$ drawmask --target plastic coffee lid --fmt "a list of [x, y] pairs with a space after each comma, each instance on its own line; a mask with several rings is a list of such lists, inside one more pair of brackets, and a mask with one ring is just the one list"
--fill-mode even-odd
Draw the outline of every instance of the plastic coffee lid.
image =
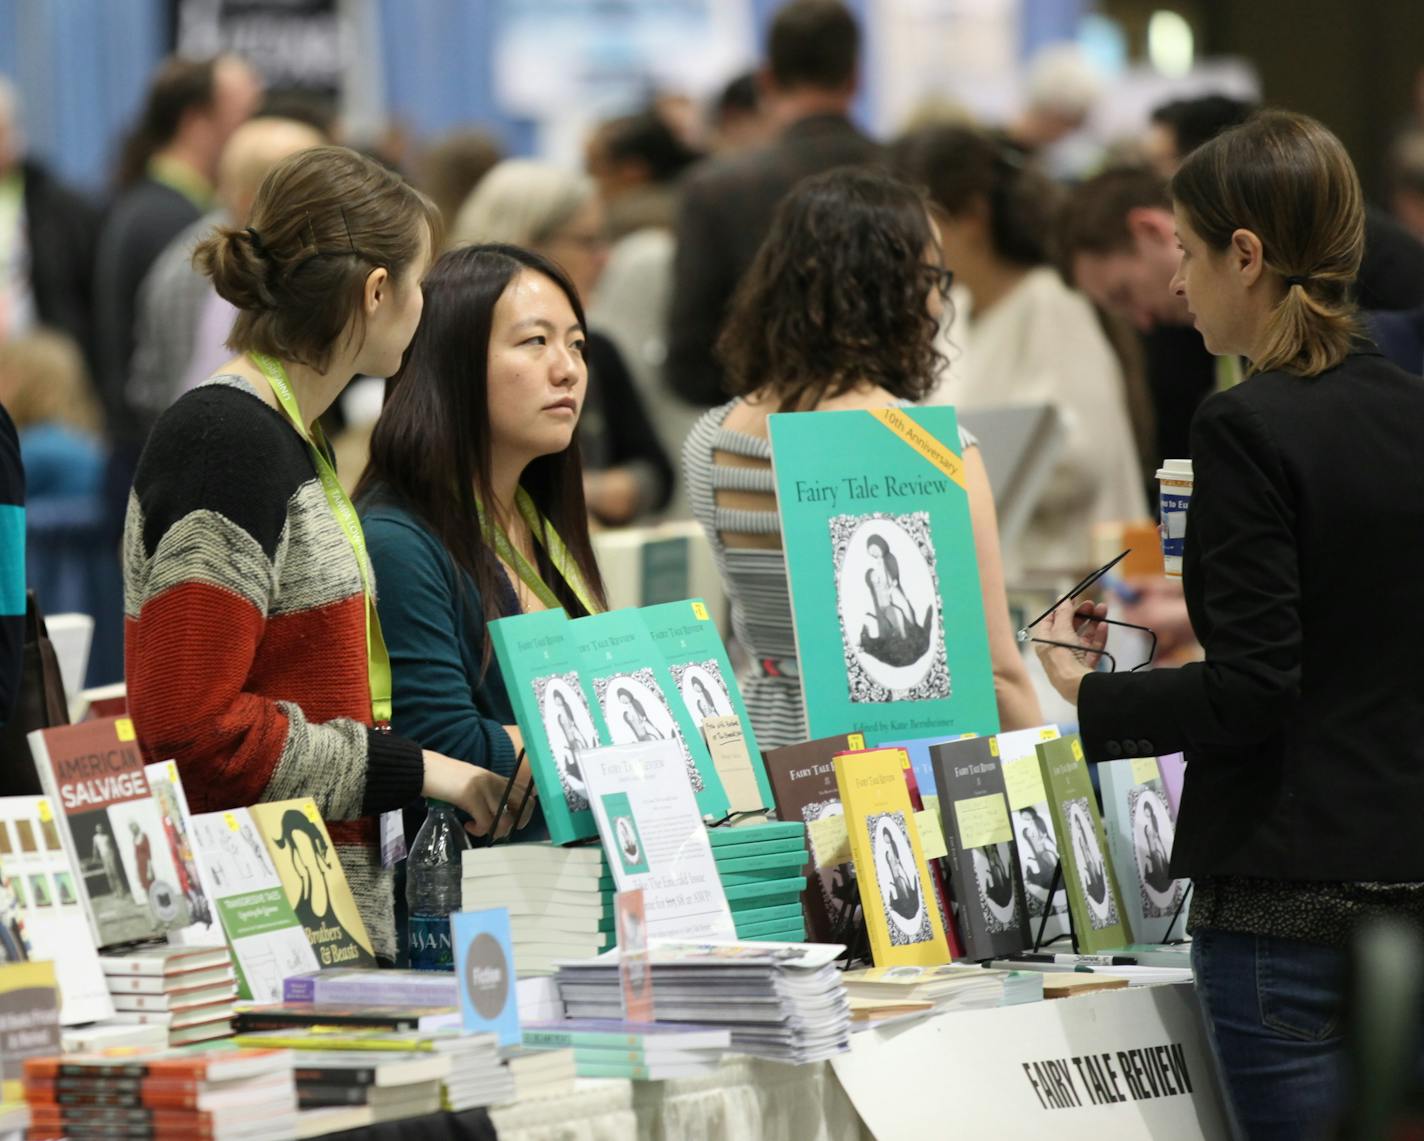
[[1163, 465], [1157, 472], [1157, 479], [1192, 478], [1192, 461], [1188, 459], [1163, 459]]

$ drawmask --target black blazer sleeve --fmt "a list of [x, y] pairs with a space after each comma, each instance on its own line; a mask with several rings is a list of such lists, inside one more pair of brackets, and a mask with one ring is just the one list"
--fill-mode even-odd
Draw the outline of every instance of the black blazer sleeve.
[[1191, 431], [1195, 484], [1186, 535], [1189, 604], [1193, 625], [1206, 651], [1206, 661], [1143, 673], [1094, 674], [1084, 678], [1079, 697], [1080, 730], [1089, 759], [1158, 755], [1196, 748], [1247, 746], [1275, 735], [1299, 694], [1302, 651], [1299, 565], [1294, 500], [1277, 447], [1260, 415], [1231, 391], [1211, 397], [1202, 404]]

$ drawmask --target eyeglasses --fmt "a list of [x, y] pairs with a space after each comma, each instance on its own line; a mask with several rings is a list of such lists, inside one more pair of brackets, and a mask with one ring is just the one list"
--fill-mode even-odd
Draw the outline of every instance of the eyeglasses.
[[951, 268], [930, 264], [926, 264], [925, 268], [929, 271], [933, 278], [937, 289], [941, 295], [946, 297], [950, 294], [954, 279], [954, 272]]
[[[1122, 552], [1108, 563], [1089, 574], [1064, 595], [1051, 604], [1043, 613], [1018, 631], [1017, 638], [1021, 643], [1029, 642], [1074, 650], [1081, 658], [1089, 653], [1096, 653], [1108, 661], [1110, 672], [1117, 672], [1117, 663], [1115, 658], [1108, 650], [1090, 651], [1078, 644], [1034, 637], [1029, 633], [1061, 605], [1074, 600], [1105, 576], [1130, 553], [1130, 549]], [[1088, 620], [1109, 625], [1138, 630], [1147, 634], [1150, 639], [1150, 645], [1146, 659], [1126, 672], [1135, 672], [1149, 666], [1154, 660], [1157, 647], [1157, 637], [1154, 631], [1147, 626], [1094, 616]]]

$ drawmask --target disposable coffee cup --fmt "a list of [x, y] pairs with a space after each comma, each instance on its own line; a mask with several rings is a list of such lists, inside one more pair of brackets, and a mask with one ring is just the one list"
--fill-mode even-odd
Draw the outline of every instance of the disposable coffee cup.
[[1187, 516], [1193, 489], [1192, 461], [1188, 459], [1166, 459], [1157, 473], [1160, 490], [1160, 508], [1161, 536], [1165, 576], [1170, 577], [1181, 577]]

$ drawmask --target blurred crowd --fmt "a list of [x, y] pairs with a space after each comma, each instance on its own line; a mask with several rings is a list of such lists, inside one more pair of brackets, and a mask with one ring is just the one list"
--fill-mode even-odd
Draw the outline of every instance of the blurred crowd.
[[[509, 155], [478, 125], [377, 157], [399, 169], [439, 205], [448, 247], [482, 240], [523, 245], [563, 265], [588, 306], [590, 397], [579, 427], [590, 515], [605, 528], [689, 514], [676, 462], [691, 425], [728, 395], [718, 337], [735, 293], [789, 189], [807, 177], [843, 165], [883, 166], [926, 193], [953, 284], [941, 321], [942, 370], [927, 399], [966, 410], [1046, 404], [1056, 411], [1063, 438], [1052, 480], [1004, 557], [1010, 580], [1091, 566], [1093, 527], [1151, 517], [1154, 472], [1164, 458], [1185, 456], [1192, 411], [1206, 394], [1241, 378], [1242, 362], [1208, 354], [1172, 281], [1178, 258], [1167, 180], [1187, 152], [1253, 112], [1250, 103], [1216, 94], [1161, 105], [1146, 130], [1067, 180], [1059, 159], [1100, 93], [1078, 68], [1041, 69], [1020, 115], [1000, 124], [973, 122], [959, 108], [926, 104], [896, 138], [870, 138], [851, 118], [861, 67], [861, 33], [847, 10], [827, 0], [794, 0], [777, 14], [760, 67], [731, 79], [707, 106], [668, 93], [590, 131], [580, 168]], [[321, 101], [265, 90], [254, 66], [236, 57], [167, 60], [155, 71], [102, 203], [63, 184], [26, 147], [15, 90], [0, 76], [0, 400], [18, 426], [28, 486], [31, 580], [47, 610], [85, 610], [98, 620], [90, 681], [109, 682], [121, 674], [121, 606], [117, 552], [129, 486], [146, 435], [159, 414], [225, 360], [234, 311], [191, 266], [193, 246], [216, 222], [243, 226], [266, 171], [292, 152], [344, 138], [341, 122]], [[1418, 110], [1391, 147], [1387, 200], [1371, 207], [1357, 295], [1380, 348], [1415, 374], [1424, 370], [1424, 79]], [[348, 488], [358, 479], [380, 394], [356, 383], [329, 424]], [[1150, 591], [1137, 600], [1142, 610], [1173, 605]], [[1171, 617], [1153, 614], [1168, 643]]]

